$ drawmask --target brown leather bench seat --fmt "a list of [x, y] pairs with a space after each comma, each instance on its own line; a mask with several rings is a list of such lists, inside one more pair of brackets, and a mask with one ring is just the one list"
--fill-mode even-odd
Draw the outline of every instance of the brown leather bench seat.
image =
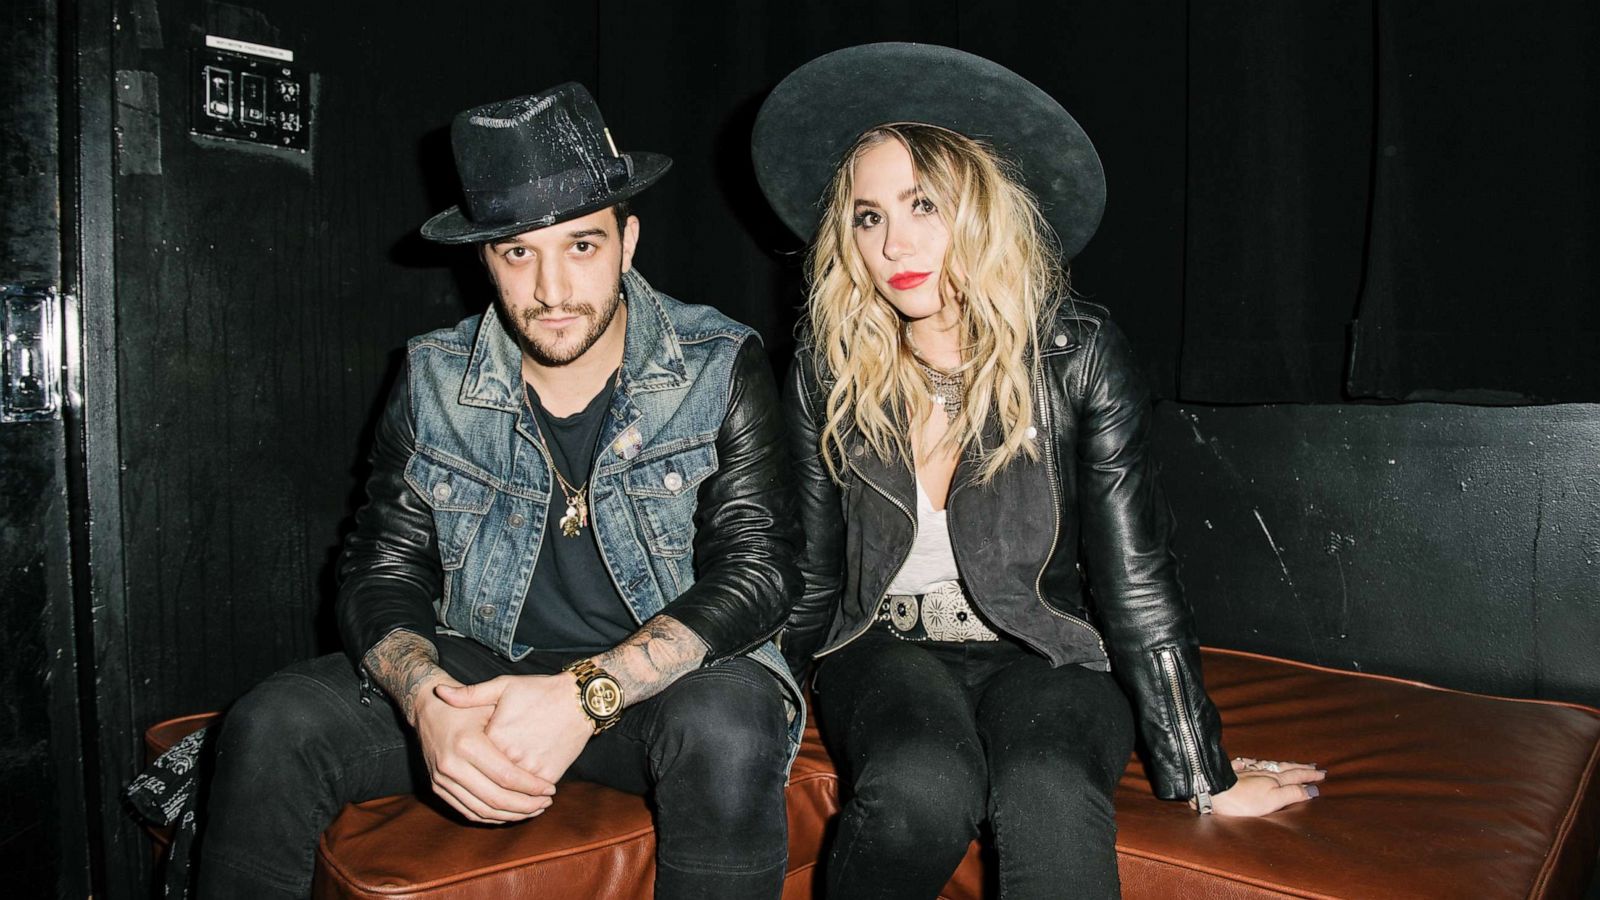
[[[1319, 763], [1331, 770], [1322, 798], [1259, 820], [1198, 819], [1184, 805], [1154, 800], [1136, 759], [1122, 780], [1117, 797], [1120, 863], [1125, 897], [1321, 898], [1326, 897], [1581, 897], [1594, 865], [1600, 833], [1600, 711], [1585, 707], [1473, 695], [1385, 677], [1347, 673], [1252, 654], [1208, 649], [1204, 653], [1205, 680], [1223, 715], [1230, 752]], [[320, 842], [315, 894], [320, 898], [650, 897], [654, 840], [644, 800], [594, 785], [564, 784], [555, 807], [535, 821], [504, 828], [470, 827], [411, 797], [386, 798], [347, 807]], [[836, 777], [814, 730], [810, 730], [788, 787], [791, 857], [785, 900], [815, 897], [813, 878], [829, 820], [838, 810]], [[975, 846], [942, 895], [949, 900], [985, 897], [986, 862]], [[150, 737], [154, 746], [175, 739], [156, 728]]]

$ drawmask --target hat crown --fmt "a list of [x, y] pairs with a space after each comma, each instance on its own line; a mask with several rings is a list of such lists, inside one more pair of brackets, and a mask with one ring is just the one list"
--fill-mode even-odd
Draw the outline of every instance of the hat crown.
[[606, 140], [604, 122], [595, 100], [581, 84], [569, 82], [540, 93], [482, 105], [459, 113], [452, 124], [452, 145], [463, 189], [469, 192], [507, 188], [578, 169], [590, 170], [594, 176], [601, 176], [608, 160], [615, 159]]

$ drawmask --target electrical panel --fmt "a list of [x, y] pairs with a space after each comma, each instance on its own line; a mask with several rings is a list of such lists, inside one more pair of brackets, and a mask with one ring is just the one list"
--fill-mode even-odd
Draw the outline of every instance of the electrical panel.
[[[309, 82], [307, 74], [287, 60], [214, 45], [196, 49], [194, 54], [195, 90], [191, 127], [194, 134], [303, 151], [310, 146]], [[291, 53], [236, 41], [225, 41], [223, 45], [269, 51], [292, 59]]]

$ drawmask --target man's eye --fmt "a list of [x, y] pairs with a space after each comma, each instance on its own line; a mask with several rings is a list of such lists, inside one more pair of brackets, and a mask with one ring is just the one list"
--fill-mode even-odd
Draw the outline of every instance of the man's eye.
[[504, 252], [504, 257], [509, 260], [520, 260], [528, 257], [528, 251], [525, 247], [515, 246]]
[[580, 254], [588, 254], [594, 246], [593, 244], [587, 241], [578, 241], [573, 244], [573, 249]]
[[860, 228], [870, 228], [878, 225], [881, 221], [881, 216], [877, 212], [869, 211], [863, 211], [855, 215], [853, 219], [853, 227]]

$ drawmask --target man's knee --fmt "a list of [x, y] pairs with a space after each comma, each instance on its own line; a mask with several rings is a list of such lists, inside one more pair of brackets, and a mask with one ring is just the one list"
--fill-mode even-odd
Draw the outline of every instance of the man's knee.
[[780, 684], [776, 678], [752, 661], [742, 659], [690, 673], [663, 694], [656, 758], [661, 778], [705, 779], [708, 791], [714, 795], [738, 797], [782, 787], [787, 759], [786, 709]]
[[349, 710], [359, 702], [359, 682], [343, 657], [326, 657], [294, 665], [269, 677], [236, 701], [224, 715], [216, 745], [216, 766], [218, 779], [256, 783], [266, 790], [279, 778], [321, 774], [355, 725]]

